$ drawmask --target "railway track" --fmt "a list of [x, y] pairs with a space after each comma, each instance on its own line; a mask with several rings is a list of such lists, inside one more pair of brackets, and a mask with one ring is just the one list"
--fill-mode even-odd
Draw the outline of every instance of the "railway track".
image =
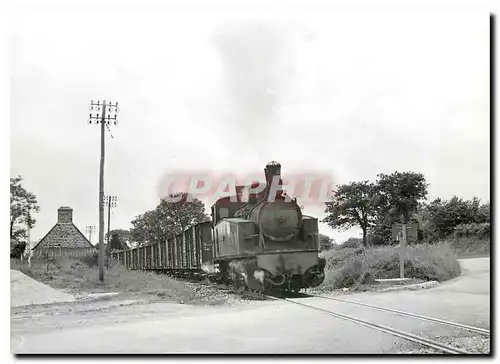
[[449, 354], [459, 354], [464, 355], [472, 353], [460, 348], [442, 343], [437, 341], [413, 334], [391, 327], [371, 322], [355, 317], [294, 300], [297, 298], [304, 298], [313, 297], [366, 307], [372, 309], [394, 313], [398, 315], [458, 328], [489, 337], [491, 332], [486, 329], [462, 324], [450, 321], [403, 311], [359, 302], [343, 299], [313, 294], [297, 293], [287, 293], [288, 297], [281, 293], [273, 294], [265, 294], [258, 292], [246, 290], [239, 290], [232, 286], [211, 283], [199, 282], [203, 285], [208, 286], [231, 293], [239, 294], [243, 294], [259, 300], [266, 299], [283, 301], [327, 314], [336, 318], [351, 322], [383, 332], [406, 340], [415, 343]]
[[283, 298], [268, 296], [269, 298], [273, 298], [277, 300], [281, 300], [304, 307], [325, 313], [331, 316], [367, 327], [390, 334], [421, 345], [425, 346], [450, 354], [472, 354], [465, 350], [423, 337], [406, 332], [390, 327], [374, 323], [348, 315], [335, 312], [325, 309], [292, 300], [287, 298]]
[[490, 337], [490, 331], [486, 329], [481, 328], [462, 324], [451, 321], [436, 318], [422, 315], [415, 314], [399, 310], [368, 304], [360, 302], [319, 295], [309, 294], [309, 296], [332, 300], [340, 302], [352, 304], [371, 308], [384, 311], [391, 312], [395, 313], [402, 316], [406, 316], [418, 319], [437, 323], [462, 329]]

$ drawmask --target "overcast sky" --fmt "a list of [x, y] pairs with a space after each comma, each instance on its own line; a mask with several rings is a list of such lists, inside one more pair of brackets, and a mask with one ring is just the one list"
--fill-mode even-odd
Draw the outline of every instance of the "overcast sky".
[[[489, 201], [490, 160], [489, 155], [489, 14], [464, 13], [385, 13], [317, 13], [271, 16], [201, 13], [69, 13], [25, 14], [15, 18], [11, 47], [11, 176], [23, 175], [25, 187], [37, 195], [41, 210], [31, 237], [37, 241], [54, 225], [58, 206], [72, 206], [76, 225], [84, 232], [86, 224], [98, 226], [99, 126], [87, 124], [90, 100], [110, 100], [120, 102], [119, 124], [106, 137], [105, 193], [118, 196], [117, 208], [112, 211], [112, 228], [131, 228], [130, 220], [159, 203], [159, 185], [166, 174], [176, 169], [248, 172], [261, 171], [270, 159], [281, 162], [283, 175], [311, 170], [330, 174], [338, 184], [356, 180], [376, 180], [376, 174], [410, 170], [423, 173], [430, 184], [429, 198], [457, 196], [468, 199], [474, 196]], [[338, 232], [323, 226], [319, 229], [340, 241], [358, 235], [358, 231]], [[323, 207], [306, 207], [305, 212], [323, 219]]]

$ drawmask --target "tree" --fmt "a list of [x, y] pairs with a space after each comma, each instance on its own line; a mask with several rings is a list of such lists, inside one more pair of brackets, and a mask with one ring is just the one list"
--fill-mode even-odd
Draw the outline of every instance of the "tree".
[[331, 201], [326, 203], [326, 210], [327, 216], [323, 221], [333, 228], [347, 229], [358, 225], [363, 230], [363, 246], [374, 244], [386, 244], [390, 239], [392, 225], [396, 222], [401, 222], [401, 216], [407, 224], [416, 211], [420, 201], [424, 200], [427, 194], [427, 184], [423, 175], [415, 172], [406, 172], [402, 173], [397, 171], [389, 175], [385, 174], [379, 174], [378, 179], [374, 184], [367, 181], [357, 182], [339, 186]]
[[130, 222], [133, 226], [130, 230], [130, 235], [131, 239], [139, 246], [147, 245], [151, 242], [155, 241], [157, 234], [157, 228], [154, 226], [159, 226], [158, 218], [155, 210], [150, 211], [146, 211], [145, 213], [138, 216]]
[[392, 227], [395, 222], [400, 222], [400, 218], [389, 214], [384, 212], [385, 208], [380, 208], [374, 223], [370, 230], [367, 238], [369, 245], [386, 245], [391, 242]]
[[[109, 232], [110, 240], [111, 240], [114, 234], [118, 235], [118, 239], [119, 239], [124, 248], [127, 247], [127, 242], [131, 240], [131, 235], [129, 230], [121, 229], [114, 229]], [[108, 235], [106, 232], [105, 237], [106, 242], [108, 239]]]
[[126, 243], [120, 239], [119, 234], [117, 233], [113, 233], [111, 236], [111, 237], [109, 245], [109, 251], [111, 252], [115, 250], [122, 250], [126, 248]]
[[471, 200], [464, 200], [455, 196], [448, 201], [444, 201], [438, 198], [423, 206], [421, 214], [424, 221], [422, 228], [424, 237], [427, 241], [434, 242], [440, 240], [445, 239], [453, 233], [455, 228], [460, 225], [479, 224], [490, 223], [490, 203], [481, 205], [480, 199], [474, 198]]
[[385, 174], [379, 174], [376, 182], [379, 195], [379, 207], [382, 207], [381, 212], [389, 214], [397, 218], [402, 216], [406, 224], [409, 221], [412, 214], [416, 212], [419, 202], [425, 199], [427, 195], [427, 189], [428, 185], [423, 174], [412, 172], [399, 172], [397, 171], [389, 175]]
[[181, 197], [178, 202], [170, 202], [166, 199], [162, 199], [156, 210], [160, 221], [164, 222], [169, 233], [174, 235], [178, 234], [190, 226], [209, 220], [209, 217], [206, 215], [204, 203], [200, 200], [196, 198], [192, 198], [192, 201], [188, 201], [188, 193], [176, 193], [170, 197]]
[[328, 250], [332, 248], [334, 244], [334, 239], [326, 235], [320, 233], [319, 235], [318, 233], [319, 241], [319, 245], [320, 251]]
[[376, 182], [377, 198], [376, 206], [377, 212], [376, 222], [371, 230], [369, 240], [371, 244], [376, 245], [388, 244], [391, 240], [392, 227], [394, 223], [409, 222], [417, 212], [419, 204], [426, 198], [428, 185], [423, 174], [412, 172], [399, 172], [397, 171], [389, 175], [387, 174], [379, 174]]
[[39, 208], [36, 197], [33, 193], [27, 191], [22, 185], [23, 178], [20, 176], [14, 178], [10, 178], [10, 238], [18, 241], [21, 239], [26, 238], [26, 230], [33, 227], [36, 221], [31, 214], [34, 212], [39, 212]]
[[491, 208], [489, 201], [488, 203], [484, 204], [479, 207], [477, 219], [476, 223], [491, 223], [491, 216], [490, 218]]
[[[149, 244], [158, 241], [162, 241], [178, 234], [187, 228], [196, 224], [210, 220], [206, 214], [204, 203], [198, 199], [194, 198], [189, 202], [187, 193], [177, 193], [169, 197], [176, 198], [177, 202], [171, 202], [171, 199], [162, 199], [156, 208], [136, 217], [132, 222], [133, 227], [130, 231], [131, 239], [136, 242], [139, 246]], [[179, 200], [176, 197], [181, 197]]]
[[326, 202], [326, 211], [327, 215], [323, 221], [333, 228], [348, 229], [355, 226], [359, 226], [363, 232], [363, 245], [367, 246], [367, 234], [368, 230], [374, 223], [377, 216], [377, 208], [379, 201], [377, 194], [377, 190], [376, 186], [368, 181], [352, 182], [349, 184], [336, 186], [338, 187], [330, 201]]
[[427, 208], [425, 203], [420, 203], [416, 213], [412, 216], [417, 224], [417, 240], [420, 242], [428, 242], [431, 235], [432, 226], [429, 219]]
[[10, 258], [13, 258], [17, 259], [21, 258], [21, 257], [25, 251], [26, 247], [26, 242], [19, 242], [15, 240], [11, 239], [11, 249]]

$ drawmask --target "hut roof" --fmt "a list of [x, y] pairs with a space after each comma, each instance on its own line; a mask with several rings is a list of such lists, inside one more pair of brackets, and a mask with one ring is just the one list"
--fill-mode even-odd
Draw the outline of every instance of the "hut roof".
[[72, 221], [72, 209], [65, 207], [61, 207], [58, 211], [58, 222], [53, 227], [32, 249], [39, 248], [59, 247], [66, 248], [88, 248], [93, 246], [89, 241], [75, 225]]

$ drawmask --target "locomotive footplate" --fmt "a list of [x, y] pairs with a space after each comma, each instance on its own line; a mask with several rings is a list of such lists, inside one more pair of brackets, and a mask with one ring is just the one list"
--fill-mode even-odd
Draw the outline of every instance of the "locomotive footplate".
[[323, 267], [315, 251], [307, 251], [303, 252], [279, 252], [260, 255], [250, 258], [233, 259], [223, 266], [227, 267], [220, 272], [238, 287], [245, 287], [252, 290], [261, 291], [268, 291], [274, 288], [279, 289], [297, 290], [320, 284], [324, 278]]
[[264, 269], [274, 276], [287, 275], [285, 276], [298, 275], [303, 275], [306, 271], [315, 266], [318, 265], [318, 253], [315, 251], [305, 251], [301, 252], [279, 252], [257, 255], [257, 263], [258, 267]]

